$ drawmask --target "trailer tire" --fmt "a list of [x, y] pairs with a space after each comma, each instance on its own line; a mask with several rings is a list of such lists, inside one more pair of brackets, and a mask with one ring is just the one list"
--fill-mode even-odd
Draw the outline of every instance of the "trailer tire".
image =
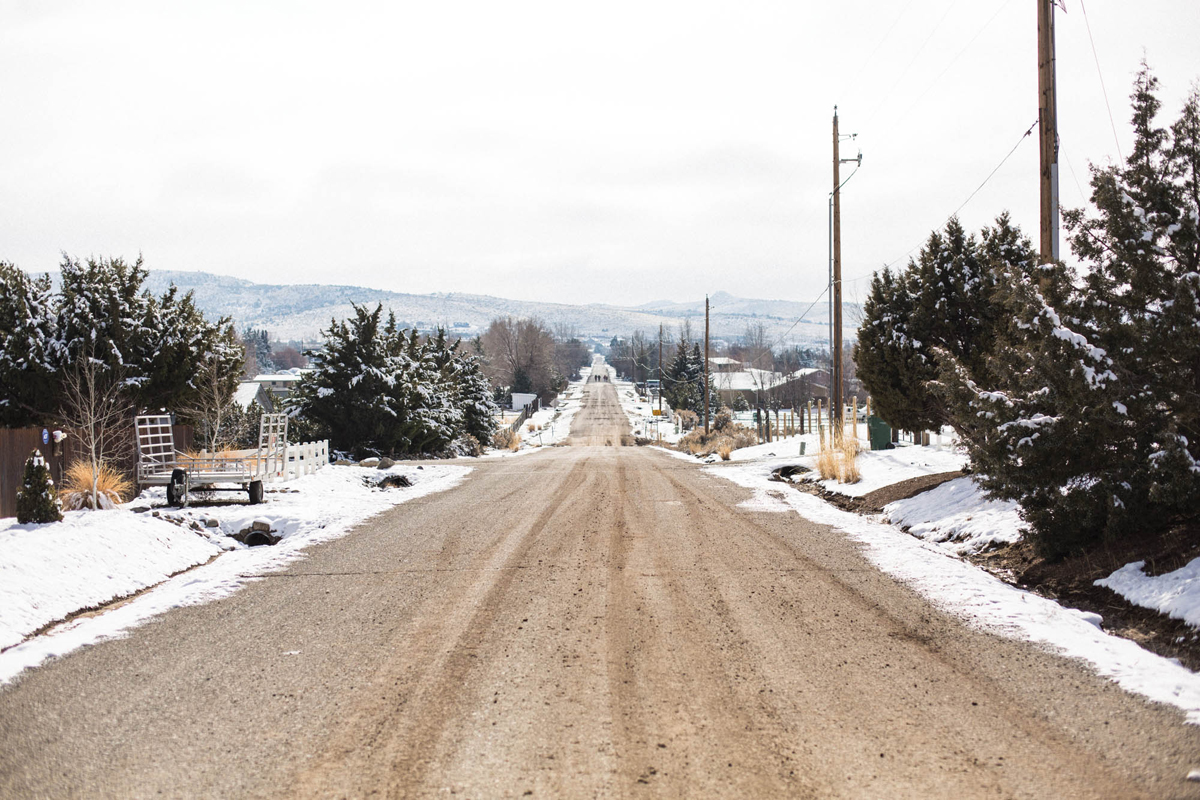
[[168, 505], [178, 507], [186, 507], [188, 500], [188, 476], [185, 470], [176, 468], [172, 472], [171, 477], [166, 489], [167, 501]]
[[251, 481], [248, 490], [250, 504], [260, 504], [263, 500], [264, 491], [263, 488], [263, 484], [261, 480]]

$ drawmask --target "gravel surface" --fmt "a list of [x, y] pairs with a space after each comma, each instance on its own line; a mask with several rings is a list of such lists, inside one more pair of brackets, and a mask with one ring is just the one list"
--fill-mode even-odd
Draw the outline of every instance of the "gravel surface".
[[870, 566], [843, 535], [797, 517], [738, 508], [750, 493], [652, 449], [619, 446], [629, 433], [611, 384], [589, 384], [568, 445], [521, 458], [482, 462], [464, 485], [386, 511], [345, 538], [312, 548], [309, 558], [216, 603], [169, 612], [122, 639], [90, 647], [34, 670], [0, 691], [0, 797], [523, 797], [1198, 797], [1200, 786], [1184, 779], [1200, 758], [1200, 733], [1170, 709], [1145, 703], [1070, 662], [1027, 645], [970, 630]]

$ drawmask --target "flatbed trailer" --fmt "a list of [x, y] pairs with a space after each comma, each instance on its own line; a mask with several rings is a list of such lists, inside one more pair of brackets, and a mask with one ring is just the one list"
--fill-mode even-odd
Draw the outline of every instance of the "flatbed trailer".
[[287, 414], [263, 414], [260, 421], [259, 448], [198, 455], [179, 452], [175, 448], [171, 415], [143, 415], [135, 418], [138, 448], [137, 481], [139, 486], [166, 486], [168, 505], [186, 506], [190, 491], [246, 491], [251, 505], [263, 502], [263, 483], [287, 479], [288, 473]]

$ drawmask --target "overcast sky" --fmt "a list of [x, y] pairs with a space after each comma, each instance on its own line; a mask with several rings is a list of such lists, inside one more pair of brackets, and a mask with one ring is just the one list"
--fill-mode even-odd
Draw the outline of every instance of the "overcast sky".
[[[898, 0], [854, 3], [436, 2], [74, 2], [0, 0], [0, 258], [32, 271], [55, 268], [61, 254], [144, 256], [151, 269], [203, 270], [271, 283], [341, 283], [410, 292], [471, 292], [534, 300], [635, 304], [658, 299], [688, 300], [723, 289], [741, 296], [814, 299], [825, 286], [833, 105], [838, 105], [846, 157], [863, 150], [863, 167], [843, 190], [843, 251], [848, 300], [863, 294], [870, 271], [906, 256], [977, 188], [1037, 118], [1035, 0]], [[1143, 52], [1160, 79], [1165, 122], [1171, 122], [1200, 72], [1199, 0], [1089, 0], [1086, 11], [1099, 60], [1098, 73], [1080, 0], [1067, 0], [1057, 19], [1062, 202], [1083, 204], [1088, 162], [1105, 163], [1130, 149], [1128, 94]], [[966, 227], [976, 230], [1006, 208], [1036, 241], [1038, 184], [1036, 131], [959, 214]], [[1101, 89], [1102, 73], [1116, 123], [1115, 139]]]

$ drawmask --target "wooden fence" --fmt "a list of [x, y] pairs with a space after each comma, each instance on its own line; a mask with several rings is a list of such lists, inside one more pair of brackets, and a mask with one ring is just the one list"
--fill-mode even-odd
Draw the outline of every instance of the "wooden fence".
[[[46, 460], [56, 485], [61, 486], [66, 468], [81, 454], [80, 440], [69, 432], [67, 437], [57, 449], [53, 440], [54, 428], [0, 428], [0, 517], [16, 516], [16, 493], [23, 479], [24, 463], [34, 449], [40, 450]], [[132, 424], [128, 432], [116, 449], [118, 454], [112, 465], [125, 474], [131, 481], [135, 480], [135, 440]], [[193, 430], [191, 426], [172, 426], [176, 447], [181, 450], [190, 450], [193, 442]], [[43, 444], [43, 432], [48, 441]]]

